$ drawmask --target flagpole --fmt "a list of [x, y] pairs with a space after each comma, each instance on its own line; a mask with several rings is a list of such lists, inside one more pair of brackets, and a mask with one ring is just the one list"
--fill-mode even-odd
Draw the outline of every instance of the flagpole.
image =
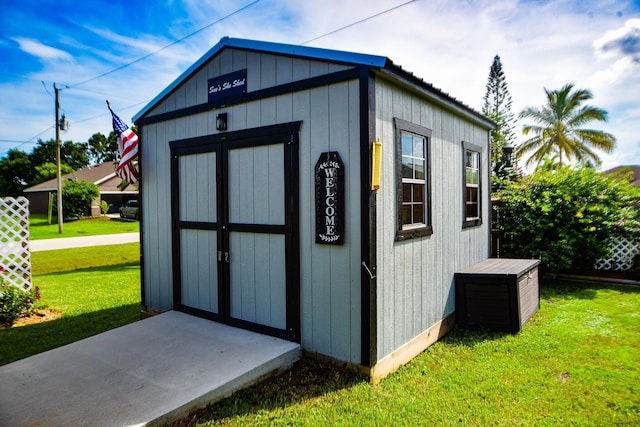
[[57, 172], [57, 202], [58, 220], [59, 234], [63, 233], [62, 187], [61, 166], [61, 147], [59, 130], [60, 126], [59, 119], [59, 91], [54, 81], [53, 86], [55, 94], [55, 130], [56, 140]]

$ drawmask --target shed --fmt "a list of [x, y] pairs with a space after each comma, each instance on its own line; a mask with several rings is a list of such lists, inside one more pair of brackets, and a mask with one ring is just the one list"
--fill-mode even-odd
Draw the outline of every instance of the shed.
[[142, 280], [142, 305], [154, 311], [179, 310], [227, 324], [299, 342], [306, 351], [359, 366], [374, 379], [381, 378], [415, 356], [453, 327], [455, 320], [454, 272], [488, 259], [490, 228], [489, 137], [495, 124], [481, 114], [381, 56], [225, 37], [134, 117], [140, 133]]

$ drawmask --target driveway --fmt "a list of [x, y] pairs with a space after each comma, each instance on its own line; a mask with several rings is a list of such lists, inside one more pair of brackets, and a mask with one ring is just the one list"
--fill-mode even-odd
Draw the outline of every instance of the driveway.
[[126, 233], [91, 236], [61, 238], [38, 240], [30, 240], [30, 248], [31, 252], [54, 250], [82, 247], [98, 246], [119, 244], [139, 242], [140, 233]]

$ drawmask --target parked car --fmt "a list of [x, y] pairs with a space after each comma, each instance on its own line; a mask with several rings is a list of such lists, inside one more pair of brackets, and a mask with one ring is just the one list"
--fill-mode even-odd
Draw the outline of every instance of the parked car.
[[121, 218], [131, 218], [137, 220], [139, 219], [139, 206], [137, 200], [128, 200], [120, 207], [119, 212]]

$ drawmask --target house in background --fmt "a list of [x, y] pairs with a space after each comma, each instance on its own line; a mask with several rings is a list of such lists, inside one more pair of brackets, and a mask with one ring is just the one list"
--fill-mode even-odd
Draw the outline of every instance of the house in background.
[[611, 175], [615, 174], [623, 176], [630, 172], [632, 173], [632, 179], [631, 184], [635, 186], [640, 186], [640, 165], [621, 165], [623, 166], [618, 166], [610, 169], [603, 172], [603, 174], [607, 175]]
[[[138, 193], [138, 187], [130, 184], [123, 192], [118, 187], [122, 180], [114, 174], [116, 165], [112, 162], [106, 162], [101, 164], [87, 167], [77, 171], [67, 174], [62, 177], [63, 183], [67, 180], [79, 180], [97, 184], [101, 195], [91, 204], [91, 216], [97, 216], [101, 215], [100, 203], [103, 200], [112, 205], [109, 210], [109, 213], [117, 213], [120, 206], [130, 199], [136, 198]], [[57, 180], [55, 178], [28, 188], [24, 190], [25, 196], [29, 201], [29, 207], [31, 212], [40, 213], [47, 213], [50, 198], [57, 192]]]
[[375, 380], [403, 365], [452, 328], [455, 322], [454, 273], [488, 258], [490, 230], [490, 130], [496, 126], [491, 120], [393, 63], [386, 57], [225, 37], [134, 117], [140, 133], [142, 280], [142, 304], [151, 311], [176, 310], [301, 343], [303, 350], [359, 366]]

